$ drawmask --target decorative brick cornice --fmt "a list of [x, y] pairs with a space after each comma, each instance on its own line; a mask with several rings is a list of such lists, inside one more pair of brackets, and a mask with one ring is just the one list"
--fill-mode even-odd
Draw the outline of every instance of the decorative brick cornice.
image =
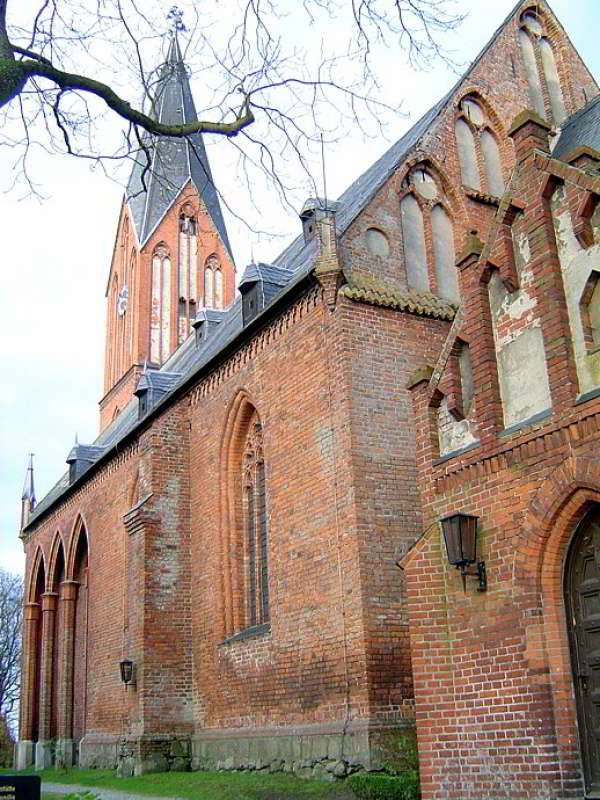
[[557, 421], [549, 421], [543, 420], [513, 434], [508, 441], [503, 442], [501, 434], [495, 447], [486, 449], [485, 455], [481, 456], [481, 448], [477, 448], [433, 468], [433, 480], [436, 493], [444, 493], [456, 487], [495, 473], [516, 464], [523, 463], [531, 456], [564, 447], [572, 450], [589, 441], [591, 434], [600, 432], [600, 407], [598, 403], [585, 413], [575, 411], [568, 418]]
[[274, 342], [281, 338], [288, 330], [302, 319], [322, 301], [322, 290], [320, 286], [316, 286], [271, 322], [261, 329], [224, 362], [202, 378], [187, 392], [188, 404], [194, 408], [201, 400], [211, 394], [228, 379], [238, 372], [261, 351]]
[[82, 476], [83, 480], [81, 485], [65, 499], [59, 498], [55, 501], [56, 505], [51, 506], [51, 510], [46, 514], [43, 510], [39, 519], [32, 519], [22, 537], [25, 542], [42, 525], [55, 526], [57, 520], [69, 510], [80, 506], [83, 499], [94, 491], [112, 475], [118, 471], [127, 461], [138, 453], [139, 443], [138, 437], [132, 443], [116, 454], [88, 480], [85, 480], [85, 475]]

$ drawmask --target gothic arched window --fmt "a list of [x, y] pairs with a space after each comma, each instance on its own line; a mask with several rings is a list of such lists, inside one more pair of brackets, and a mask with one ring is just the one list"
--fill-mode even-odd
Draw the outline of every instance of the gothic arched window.
[[152, 259], [151, 331], [150, 356], [152, 362], [159, 364], [164, 362], [170, 354], [171, 308], [171, 259], [166, 246], [161, 244], [155, 249]]
[[224, 636], [229, 637], [249, 628], [267, 624], [270, 620], [269, 595], [268, 475], [263, 428], [259, 414], [244, 393], [239, 393], [233, 401], [224, 436], [225, 445], [222, 451], [222, 478], [221, 485], [223, 493], [223, 562], [221, 568], [223, 582]]
[[432, 291], [454, 302], [459, 302], [458, 284], [455, 263], [454, 234], [452, 222], [444, 204], [443, 192], [440, 184], [425, 165], [414, 167], [407, 177], [405, 185], [409, 191], [401, 200], [400, 205], [406, 279], [409, 286], [419, 291]]
[[533, 109], [543, 118], [547, 118], [546, 107], [550, 110], [553, 122], [558, 125], [565, 119], [566, 115], [565, 105], [553, 48], [545, 32], [543, 20], [535, 9], [528, 9], [521, 17], [521, 26], [519, 30], [519, 41]]
[[413, 194], [408, 194], [401, 201], [401, 214], [406, 274], [408, 285], [413, 288], [422, 291], [428, 290], [429, 286], [426, 247], [423, 216], [420, 206]]
[[179, 295], [177, 328], [178, 334], [178, 343], [182, 342], [188, 335], [190, 328], [190, 320], [196, 319], [196, 307], [198, 291], [197, 246], [197, 223], [192, 207], [186, 203], [179, 217], [179, 252], [178, 275], [178, 297]]
[[[499, 146], [490, 124], [482, 107], [474, 97], [468, 96], [462, 99], [455, 128], [462, 182], [466, 187], [481, 190], [493, 196], [501, 196], [504, 192], [504, 183]], [[480, 174], [480, 163], [484, 174]]]
[[[204, 271], [204, 304], [206, 308], [218, 308], [222, 307], [222, 275], [218, 276], [217, 273], [220, 273], [220, 266], [217, 257], [213, 254], [206, 259]], [[221, 292], [221, 305], [219, 305], [217, 300], [218, 296], [217, 293], [220, 286]]]
[[455, 263], [454, 235], [451, 220], [444, 208], [440, 204], [436, 204], [431, 211], [431, 219], [433, 239], [433, 245], [437, 291], [440, 295], [455, 302], [459, 302], [459, 296], [457, 274]]
[[264, 452], [262, 426], [256, 412], [251, 419], [245, 443], [242, 464], [243, 474], [242, 478], [243, 496], [245, 582], [245, 607], [246, 627], [267, 623], [269, 619], [268, 584], [267, 519]]

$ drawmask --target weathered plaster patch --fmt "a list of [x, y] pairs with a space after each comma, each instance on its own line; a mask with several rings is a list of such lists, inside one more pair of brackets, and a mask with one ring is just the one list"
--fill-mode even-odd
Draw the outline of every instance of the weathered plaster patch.
[[549, 408], [551, 401], [544, 346], [540, 319], [533, 314], [538, 303], [531, 291], [533, 276], [529, 270], [523, 270], [521, 276], [521, 289], [512, 293], [507, 292], [498, 272], [493, 274], [488, 285], [500, 391], [502, 402], [505, 428], [513, 425]]
[[476, 433], [477, 427], [473, 421], [466, 419], [458, 421], [454, 419], [447, 409], [447, 401], [445, 398], [440, 405], [438, 413], [438, 424], [439, 436], [440, 456], [443, 456], [450, 452], [462, 449], [470, 445], [479, 442]]
[[497, 359], [505, 427], [513, 425], [551, 407], [551, 397], [549, 387], [543, 338], [541, 327], [527, 327], [507, 345], [497, 347]]
[[551, 208], [558, 247], [559, 258], [568, 312], [569, 322], [580, 393], [586, 393], [600, 385], [600, 354], [596, 353], [588, 354], [584, 334], [580, 303], [587, 282], [593, 270], [600, 266], [600, 245], [596, 244], [586, 249], [582, 248], [575, 235], [570, 211], [562, 208], [565, 198], [564, 187], [558, 187], [551, 198]]

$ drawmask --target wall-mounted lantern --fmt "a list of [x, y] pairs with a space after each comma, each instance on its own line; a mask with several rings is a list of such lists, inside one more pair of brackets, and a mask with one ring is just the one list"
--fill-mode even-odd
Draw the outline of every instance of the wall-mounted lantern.
[[487, 581], [485, 561], [478, 561], [475, 571], [469, 571], [467, 567], [477, 561], [476, 551], [477, 531], [477, 517], [460, 513], [456, 513], [441, 520], [449, 563], [460, 570], [463, 582], [463, 588], [466, 592], [466, 576], [478, 577], [479, 582], [478, 591], [487, 591]]
[[120, 669], [120, 673], [122, 682], [127, 686], [134, 683], [133, 677], [134, 667], [133, 662], [129, 659], [124, 659], [119, 663]]

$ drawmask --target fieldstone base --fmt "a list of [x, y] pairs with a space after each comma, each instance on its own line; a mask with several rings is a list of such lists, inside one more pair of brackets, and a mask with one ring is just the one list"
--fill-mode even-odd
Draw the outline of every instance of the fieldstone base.
[[35, 755], [35, 742], [28, 740], [22, 740], [17, 742], [15, 753], [15, 770], [24, 770], [29, 768], [34, 765]]
[[86, 734], [81, 741], [79, 747], [79, 766], [86, 768], [107, 768], [114, 769], [118, 766], [119, 738], [120, 737], [100, 734]]
[[73, 739], [57, 739], [55, 747], [55, 766], [58, 768], [66, 768], [74, 766], [76, 763], [76, 746]]
[[191, 767], [191, 745], [189, 737], [173, 734], [153, 735], [145, 735], [138, 737], [124, 737], [119, 740], [117, 770], [119, 775], [124, 776], [140, 775], [154, 772], [177, 771], [188, 771]]
[[35, 746], [35, 769], [45, 769], [54, 766], [55, 754], [55, 749], [56, 745], [54, 740], [48, 740], [44, 741], [38, 741]]
[[373, 771], [384, 769], [386, 765], [386, 742], [414, 727], [410, 724], [384, 726], [361, 721], [347, 724], [312, 725], [270, 729], [238, 729], [206, 730], [192, 736], [192, 769], [204, 769], [282, 772], [289, 772], [303, 778], [319, 778], [327, 780], [334, 780], [362, 770]]

